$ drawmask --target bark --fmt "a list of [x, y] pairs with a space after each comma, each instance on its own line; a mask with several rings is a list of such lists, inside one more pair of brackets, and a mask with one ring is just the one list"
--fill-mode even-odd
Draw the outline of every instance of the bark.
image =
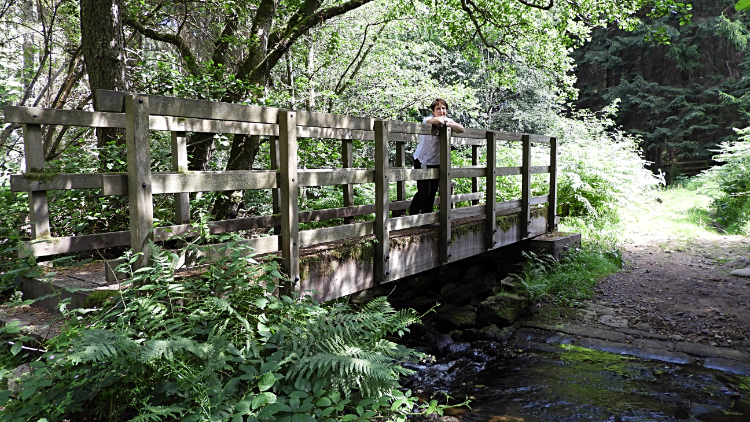
[[[125, 90], [124, 63], [124, 45], [121, 16], [121, 0], [81, 0], [81, 30], [82, 50], [87, 74], [94, 99], [94, 105], [98, 104], [98, 89], [117, 90]], [[125, 142], [122, 131], [114, 129], [98, 129], [97, 134], [97, 145], [101, 148], [114, 139], [119, 145]]]
[[[227, 170], [247, 170], [251, 169], [262, 143], [260, 136], [235, 135], [230, 152], [230, 160], [227, 165]], [[216, 198], [212, 212], [214, 219], [219, 220], [225, 218], [233, 219], [237, 217], [239, 209], [242, 203], [242, 191], [225, 191]]]

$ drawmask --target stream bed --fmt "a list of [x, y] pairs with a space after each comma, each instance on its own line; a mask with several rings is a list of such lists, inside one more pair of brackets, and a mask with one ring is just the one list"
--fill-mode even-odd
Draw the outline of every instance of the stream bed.
[[522, 349], [512, 341], [501, 347], [471, 347], [433, 362], [412, 365], [418, 372], [406, 385], [425, 399], [452, 397], [454, 403], [469, 399], [469, 407], [448, 408], [445, 420], [482, 421], [664, 421], [750, 421], [750, 378], [706, 368], [698, 364], [677, 364], [591, 350], [571, 345], [550, 346], [548, 350]]

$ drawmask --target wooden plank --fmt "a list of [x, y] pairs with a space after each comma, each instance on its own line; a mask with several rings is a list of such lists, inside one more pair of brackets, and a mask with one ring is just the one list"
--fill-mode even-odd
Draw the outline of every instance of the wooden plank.
[[[270, 140], [270, 166], [272, 171], [278, 171], [280, 166], [280, 159], [279, 142], [278, 135]], [[280, 215], [281, 203], [281, 196], [280, 189], [277, 187], [272, 189], [272, 210], [273, 214]], [[280, 217], [277, 224], [276, 222], [273, 228], [273, 233], [276, 235], [281, 236], [281, 232]], [[281, 249], [281, 244], [279, 244], [279, 249]]]
[[[245, 122], [268, 123], [273, 124], [277, 123], [279, 109], [274, 108], [199, 100], [186, 99], [151, 95], [142, 95], [149, 100], [151, 115], [205, 119], [224, 120]], [[97, 110], [102, 111], [123, 112], [123, 99], [131, 93], [118, 91], [98, 90], [98, 102], [96, 106]]]
[[[277, 235], [269, 236], [243, 240], [239, 241], [233, 244], [248, 246], [253, 249], [253, 254], [258, 255], [278, 252], [279, 239]], [[203, 263], [214, 263], [228, 256], [232, 251], [226, 248], [228, 243], [219, 243], [200, 247], [200, 251], [190, 258], [194, 260], [201, 258]]]
[[499, 167], [497, 168], [496, 169], [496, 176], [501, 176], [518, 175], [522, 174], [522, 167]]
[[153, 218], [153, 205], [151, 171], [150, 136], [148, 126], [149, 103], [147, 98], [140, 96], [129, 96], [125, 96], [125, 107], [127, 119], [126, 137], [127, 147], [128, 188], [130, 222], [130, 245], [135, 254], [142, 254], [133, 265], [134, 271], [148, 265], [150, 255], [149, 242], [152, 238]]
[[495, 208], [496, 215], [497, 214], [512, 209], [521, 208], [522, 206], [522, 201], [520, 200], [513, 200], [509, 201], [505, 201], [500, 203], [496, 203]]
[[494, 137], [496, 141], [516, 141], [521, 142], [523, 134], [519, 133], [499, 131], [494, 131]]
[[407, 229], [413, 227], [437, 223], [439, 222], [439, 212], [432, 212], [434, 213], [419, 214], [393, 218], [389, 220], [389, 230], [393, 231], [398, 230]]
[[432, 125], [415, 122], [397, 121], [388, 121], [390, 132], [394, 133], [419, 134], [432, 134]]
[[452, 168], [451, 173], [451, 179], [464, 178], [468, 178], [485, 177], [486, 173], [486, 166], [466, 166], [464, 167], [458, 167]]
[[439, 174], [439, 191], [440, 203], [439, 207], [440, 225], [438, 236], [439, 260], [444, 263], [449, 262], [452, 256], [450, 248], [452, 222], [451, 211], [451, 180], [452, 176], [451, 161], [451, 131], [450, 127], [442, 126], [439, 132], [440, 159]]
[[439, 176], [439, 171], [437, 168], [423, 169], [413, 169], [405, 168], [401, 169], [391, 168], [389, 171], [389, 180], [393, 181], [412, 180], [418, 180], [437, 179]]
[[370, 131], [334, 128], [323, 128], [315, 127], [297, 126], [297, 136], [307, 138], [319, 138], [349, 140], [355, 139], [360, 140], [374, 140], [374, 132]]
[[523, 135], [522, 140], [522, 145], [523, 149], [522, 154], [522, 177], [521, 200], [521, 205], [522, 209], [520, 233], [521, 240], [529, 237], [529, 225], [531, 224], [530, 215], [531, 171], [531, 143], [529, 135]]
[[[188, 167], [187, 138], [185, 132], [171, 132], [172, 169], [177, 172], [187, 172]], [[174, 193], [175, 211], [175, 224], [188, 224], [190, 221], [190, 206], [188, 193]]]
[[[406, 162], [405, 143], [401, 142], [396, 142], [396, 148], [395, 167], [400, 168], [406, 168]], [[391, 182], [395, 181], [396, 185], [396, 195], [398, 201], [402, 201], [406, 200], [406, 182], [402, 180], [396, 181], [392, 179]], [[391, 212], [393, 217], [397, 217], [405, 215], [405, 210]]]
[[541, 204], [546, 203], [550, 200], [548, 195], [541, 195], [543, 196], [539, 196], [531, 197], [529, 200], [529, 204], [533, 206], [533, 205], [537, 205]]
[[362, 117], [313, 112], [298, 112], [298, 117], [297, 122], [299, 126], [304, 126], [326, 128], [337, 128], [355, 130], [373, 130], [375, 119]]
[[[48, 173], [27, 173], [18, 175], [11, 175], [11, 181], [10, 185], [12, 191], [25, 191], [29, 192], [36, 191], [59, 190], [86, 189], [93, 189], [102, 188], [102, 179], [100, 174], [64, 174], [52, 175]], [[52, 178], [47, 181], [47, 177]]]
[[530, 174], [540, 174], [549, 173], [550, 166], [531, 166], [529, 172], [530, 170]]
[[557, 174], [558, 156], [557, 139], [553, 136], [550, 140], [550, 171], [548, 209], [548, 217], [547, 230], [550, 232], [557, 230]]
[[[353, 139], [344, 139], [342, 142], [342, 150], [341, 154], [342, 160], [342, 167], [346, 169], [353, 167]], [[353, 184], [342, 184], [343, 203], [345, 207], [350, 207], [354, 206], [354, 188]], [[344, 217], [344, 223], [349, 224], [353, 222], [353, 217]]]
[[121, 231], [117, 232], [113, 232], [65, 237], [57, 237], [40, 240], [24, 241], [24, 248], [25, 252], [19, 251], [19, 257], [25, 257], [31, 255], [38, 257], [42, 257], [71, 252], [76, 252], [101, 249], [113, 247], [128, 246], [130, 243], [130, 231]]
[[150, 116], [149, 123], [150, 130], [169, 131], [178, 131], [208, 133], [239, 134], [269, 136], [278, 136], [278, 125], [270, 123], [256, 123], [237, 121], [215, 120], [175, 117], [173, 116]]
[[485, 200], [486, 205], [485, 210], [485, 249], [489, 250], [494, 248], [497, 244], [495, 237], [496, 232], [497, 234], [495, 212], [496, 210], [496, 186], [498, 169], [496, 165], [497, 140], [496, 139], [497, 133], [488, 131], [486, 135], [487, 150]]
[[[32, 240], [50, 236], [50, 230], [49, 211], [47, 193], [43, 191], [33, 191], [28, 193], [29, 207], [29, 215]], [[41, 126], [36, 124], [23, 124], [23, 130], [25, 161], [27, 171], [34, 172], [43, 172], [45, 165], [45, 161], [44, 150]]]
[[279, 137], [279, 184], [281, 195], [281, 224], [282, 230], [281, 240], [282, 262], [284, 267], [293, 282], [290, 290], [299, 292], [300, 286], [299, 259], [299, 236], [297, 154], [298, 146], [296, 132], [297, 113], [292, 111], [279, 111], [278, 115], [280, 132]]
[[[403, 143], [408, 142], [412, 142], [414, 143], [419, 142], [419, 134], [399, 133], [389, 133], [389, 141], [394, 142], [398, 142]], [[374, 138], [374, 132], [373, 134], [373, 140]]]
[[470, 145], [474, 147], [477, 147], [485, 145], [486, 141], [482, 139], [464, 138], [459, 136], [457, 137], [452, 137], [452, 145]]
[[3, 111], [4, 117], [6, 123], [36, 124], [89, 127], [98, 128], [126, 128], [126, 118], [124, 114], [118, 113], [107, 113], [91, 112], [79, 110], [70, 110], [29, 107], [6, 106]]
[[300, 243], [302, 247], [311, 246], [323, 243], [332, 242], [346, 239], [374, 234], [375, 230], [375, 221], [368, 221], [366, 222], [309, 230], [300, 231]]
[[480, 192], [473, 192], [475, 193], [471, 193], [452, 195], [451, 198], [450, 202], [452, 203], [461, 202], [473, 201], [477, 200], [481, 198], [483, 194]]
[[[153, 185], [152, 194], [166, 194], [232, 190], [266, 189], [277, 187], [278, 172], [271, 170], [247, 170], [243, 171], [220, 171], [177, 173], [152, 173]], [[127, 176], [114, 174], [101, 175], [104, 195], [123, 195], [128, 194]]]
[[550, 136], [542, 135], [529, 134], [530, 142], [535, 143], [550, 143], [551, 139], [551, 137]]
[[461, 138], [466, 138], [482, 140], [482, 141], [486, 139], [486, 130], [481, 129], [467, 128], [460, 135]]
[[476, 205], [468, 207], [458, 208], [454, 208], [452, 211], [452, 217], [455, 219], [468, 218], [477, 216], [484, 215], [486, 207], [483, 203], [480, 205]]
[[[472, 145], [472, 166], [476, 167], [479, 166], [479, 158], [480, 152], [479, 145]], [[472, 192], [479, 192], [479, 181], [477, 177], [472, 177]], [[479, 205], [479, 199], [473, 201], [473, 205]], [[478, 177], [486, 176], [486, 172], [487, 170], [485, 166], [484, 170], [484, 174], [483, 174]]]
[[388, 140], [389, 122], [378, 120], [375, 124], [375, 221], [374, 227], [376, 242], [374, 246], [374, 275], [376, 284], [388, 281], [390, 273], [389, 268], [389, 231], [388, 227], [389, 215], [389, 174], [388, 170], [389, 158], [389, 149]]
[[298, 171], [299, 179], [299, 186], [320, 186], [358, 183], [373, 183], [375, 180], [375, 171], [368, 169], [307, 169]]

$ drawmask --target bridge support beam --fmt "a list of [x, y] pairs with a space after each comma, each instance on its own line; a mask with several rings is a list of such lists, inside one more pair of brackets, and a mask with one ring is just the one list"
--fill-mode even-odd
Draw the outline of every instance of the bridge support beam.
[[444, 126], [439, 129], [440, 156], [439, 179], [439, 216], [440, 228], [438, 237], [439, 247], [439, 261], [445, 263], [450, 262], [452, 257], [451, 250], [451, 227], [452, 225], [451, 208], [451, 128]]
[[390, 275], [389, 267], [390, 253], [389, 227], [388, 223], [389, 219], [389, 190], [388, 167], [389, 150], [388, 143], [388, 122], [377, 120], [374, 125], [375, 137], [375, 179], [376, 183], [375, 202], [376, 213], [375, 222], [375, 232], [376, 242], [374, 246], [374, 270], [375, 282], [378, 283], [389, 281]]
[[125, 111], [127, 120], [126, 133], [128, 189], [130, 220], [130, 244], [134, 253], [141, 253], [140, 257], [133, 263], [132, 270], [135, 271], [148, 265], [150, 254], [149, 242], [153, 235], [153, 206], [149, 122], [149, 100], [147, 96], [137, 95], [126, 95], [124, 99]]
[[282, 110], [278, 112], [279, 130], [279, 172], [280, 198], [282, 263], [292, 282], [291, 291], [300, 291], [299, 252], [298, 190], [297, 157], [298, 144], [297, 139], [297, 114], [292, 111]]

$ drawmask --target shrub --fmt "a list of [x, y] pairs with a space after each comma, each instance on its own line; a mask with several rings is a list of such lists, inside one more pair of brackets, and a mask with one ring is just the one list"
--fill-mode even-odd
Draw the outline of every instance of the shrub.
[[276, 261], [260, 263], [251, 258], [247, 249], [231, 241], [221, 253], [227, 257], [210, 266], [202, 275], [176, 281], [173, 267], [178, 257], [152, 244], [153, 264], [133, 274], [134, 287], [119, 292], [97, 309], [86, 311], [71, 323], [66, 331], [49, 344], [47, 353], [32, 363], [33, 371], [16, 396], [9, 390], [0, 392], [0, 405], [5, 407], [4, 420], [110, 420], [230, 420], [234, 421], [366, 419], [379, 414], [403, 420], [413, 409], [417, 399], [399, 390], [399, 377], [410, 372], [399, 363], [419, 357], [417, 353], [387, 339], [402, 334], [419, 319], [413, 310], [396, 311], [381, 297], [357, 310], [339, 302], [324, 307], [304, 295], [277, 294], [283, 279]]

